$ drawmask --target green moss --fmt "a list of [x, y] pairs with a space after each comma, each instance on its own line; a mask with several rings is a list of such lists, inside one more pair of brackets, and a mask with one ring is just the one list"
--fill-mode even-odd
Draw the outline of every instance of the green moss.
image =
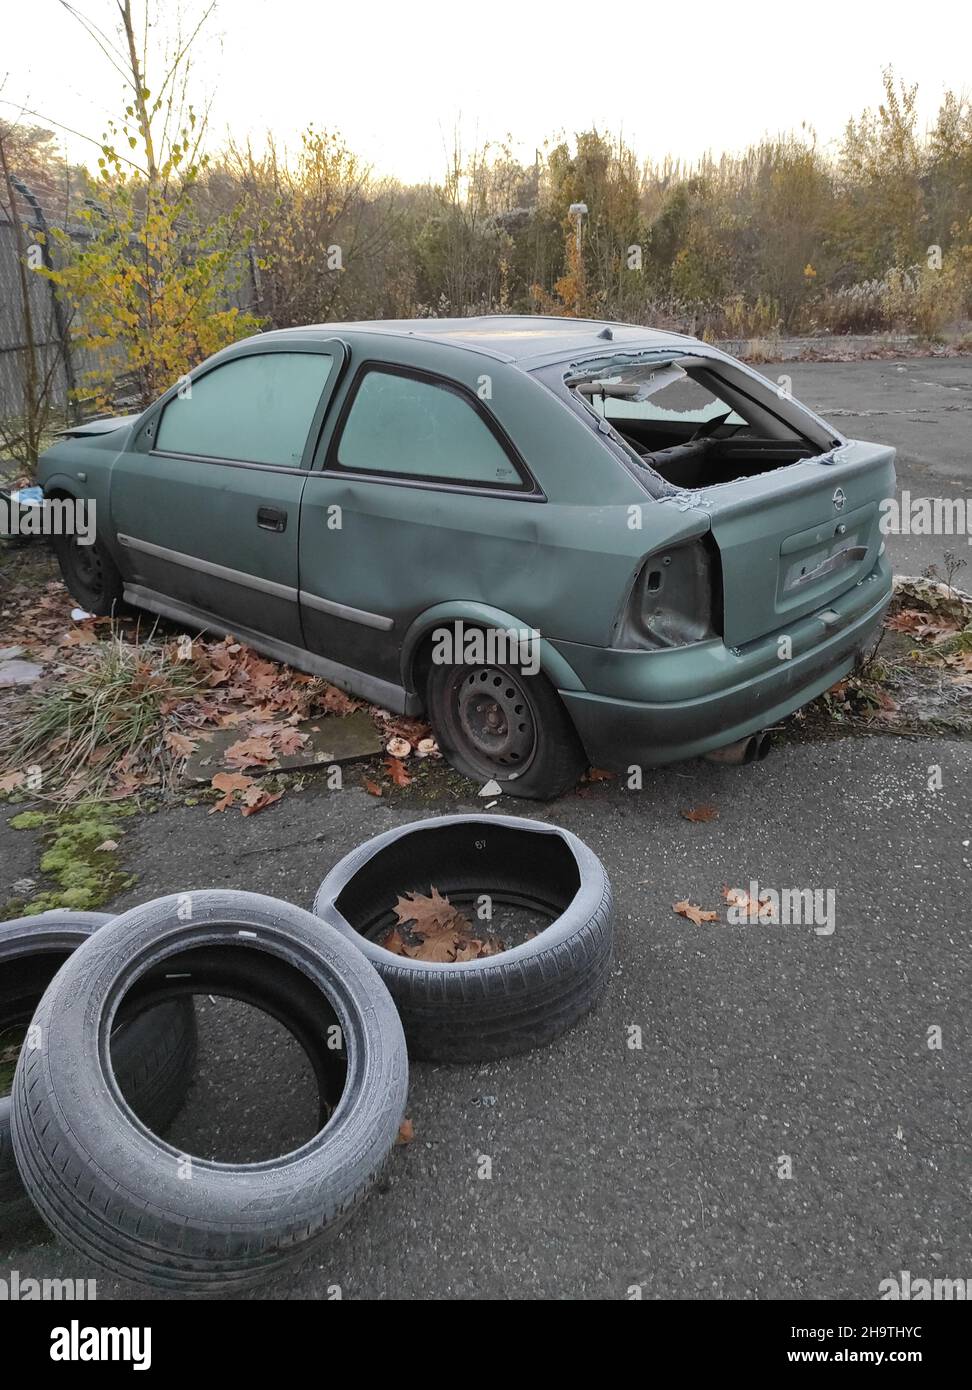
[[45, 829], [47, 846], [40, 860], [41, 871], [55, 882], [55, 887], [41, 893], [26, 904], [9, 902], [3, 916], [32, 915], [56, 908], [85, 911], [99, 908], [121, 891], [134, 883], [134, 878], [121, 872], [116, 850], [98, 848], [107, 842], [116, 842], [123, 832], [122, 820], [134, 814], [134, 806], [120, 804], [107, 807], [98, 803], [85, 802], [63, 812], [25, 812], [8, 822], [15, 829]]

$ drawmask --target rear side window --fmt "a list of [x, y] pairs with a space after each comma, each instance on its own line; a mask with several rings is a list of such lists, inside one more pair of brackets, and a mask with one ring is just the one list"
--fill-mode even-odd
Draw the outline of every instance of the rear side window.
[[154, 448], [161, 451], [299, 468], [314, 413], [334, 363], [331, 354], [281, 352], [244, 356], [219, 366], [192, 383], [190, 393], [173, 399], [163, 410]]
[[394, 372], [371, 368], [360, 380], [344, 424], [337, 451], [337, 463], [340, 468], [412, 478], [522, 489], [526, 484], [502, 444], [471, 403], [457, 389]]

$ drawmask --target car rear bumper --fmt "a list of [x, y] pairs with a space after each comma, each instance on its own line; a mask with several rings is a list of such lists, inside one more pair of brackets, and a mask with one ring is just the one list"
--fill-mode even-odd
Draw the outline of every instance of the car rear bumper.
[[655, 652], [594, 648], [558, 642], [554, 644], [587, 688], [559, 691], [593, 766], [619, 770], [692, 758], [741, 739], [775, 723], [818, 696], [852, 670], [877, 633], [893, 587], [887, 557], [882, 557], [870, 576], [827, 607], [746, 646], [730, 650], [719, 640]]

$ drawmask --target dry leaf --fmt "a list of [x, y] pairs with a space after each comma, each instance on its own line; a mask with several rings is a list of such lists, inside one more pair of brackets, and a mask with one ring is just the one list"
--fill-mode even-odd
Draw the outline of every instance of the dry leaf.
[[399, 924], [414, 923], [417, 931], [435, 931], [450, 928], [472, 932], [471, 924], [450, 902], [448, 898], [440, 894], [434, 884], [428, 896], [413, 891], [398, 897], [395, 908]]
[[114, 852], [118, 847], [117, 841], [111, 839], [107, 839], [95, 847], [97, 852]]
[[244, 794], [243, 800], [242, 815], [246, 817], [258, 813], [282, 798], [283, 792], [272, 793], [266, 792], [254, 787]]
[[265, 737], [251, 737], [234, 743], [226, 750], [224, 757], [226, 762], [240, 768], [256, 765], [266, 765], [276, 761], [276, 756], [269, 739]]
[[384, 794], [380, 785], [374, 781], [366, 778], [363, 783], [365, 789], [371, 796], [380, 797]]
[[411, 1118], [405, 1118], [400, 1125], [396, 1142], [400, 1145], [406, 1145], [413, 1141], [414, 1135], [414, 1127]]
[[681, 810], [679, 815], [692, 822], [708, 822], [718, 818], [719, 812], [717, 807], [710, 803], [704, 803], [695, 807]]
[[450, 963], [456, 960], [460, 939], [459, 935], [453, 931], [435, 931], [426, 935], [413, 946], [406, 946], [405, 954], [413, 959], [419, 959], [435, 963]]
[[329, 712], [339, 715], [344, 715], [359, 709], [361, 702], [354, 699], [335, 687], [331, 686], [326, 689], [322, 697], [322, 703]]
[[729, 904], [749, 917], [755, 917], [764, 922], [771, 922], [776, 920], [776, 910], [772, 902], [753, 898], [747, 891], [725, 887], [723, 891], [723, 895]]
[[705, 910], [687, 900], [673, 904], [673, 910], [680, 915], [690, 920], [695, 924], [699, 925], [705, 922], [719, 920], [718, 912]]
[[0, 777], [0, 792], [9, 792], [14, 790], [21, 786], [25, 780], [25, 774], [21, 771], [15, 771]]
[[90, 645], [96, 642], [96, 634], [92, 626], [73, 628], [61, 638], [61, 646], [81, 646]]
[[165, 734], [164, 742], [169, 749], [179, 757], [187, 758], [194, 752], [197, 746], [196, 741], [183, 734], [174, 731], [170, 731]]
[[253, 779], [242, 773], [218, 772], [211, 780], [211, 784], [214, 789], [228, 794], [238, 790], [244, 791], [253, 786]]
[[387, 931], [378, 944], [385, 949], [396, 955], [406, 955], [408, 943], [397, 927], [393, 927]]
[[394, 785], [401, 787], [405, 787], [411, 784], [412, 779], [408, 773], [403, 763], [396, 757], [385, 757], [384, 765]]

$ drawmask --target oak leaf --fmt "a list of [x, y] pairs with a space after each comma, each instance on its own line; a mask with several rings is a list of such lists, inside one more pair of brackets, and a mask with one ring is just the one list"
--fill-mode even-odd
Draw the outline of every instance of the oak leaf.
[[687, 900], [683, 900], [673, 904], [673, 910], [697, 925], [707, 922], [719, 920], [718, 912], [705, 910]]

